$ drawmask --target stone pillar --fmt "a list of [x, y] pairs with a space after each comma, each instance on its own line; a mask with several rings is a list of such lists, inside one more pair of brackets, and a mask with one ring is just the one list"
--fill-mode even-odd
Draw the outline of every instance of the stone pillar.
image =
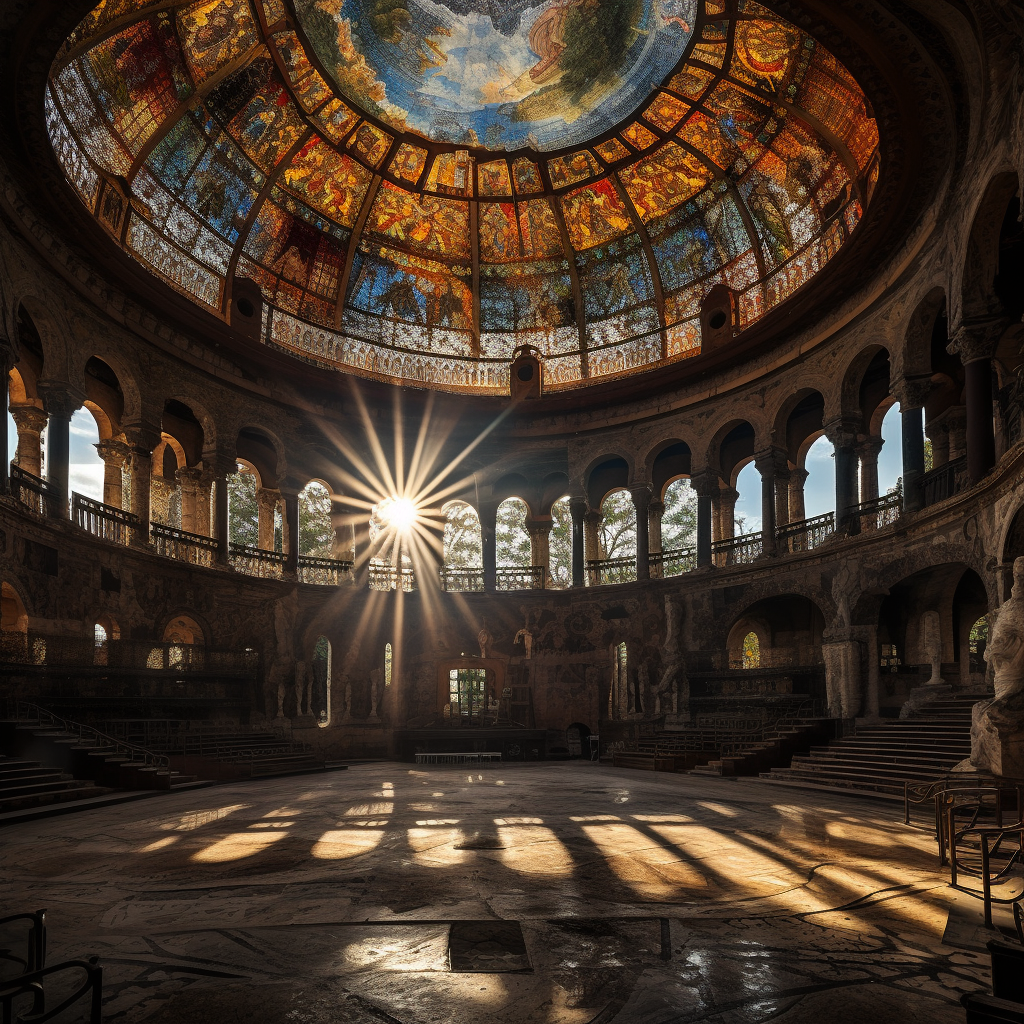
[[790, 493], [790, 472], [787, 458], [784, 453], [781, 459], [776, 463], [775, 486], [775, 519], [777, 529], [791, 523]]
[[282, 492], [280, 490], [262, 487], [256, 490], [256, 497], [258, 512], [258, 546], [260, 550], [275, 551], [275, 519]]
[[[664, 501], [652, 501], [649, 506], [648, 511], [649, 552], [652, 556], [660, 554], [663, 550], [662, 521], [665, 509]], [[650, 575], [654, 578], [663, 578], [663, 565], [659, 560], [656, 565], [652, 565]]]
[[604, 557], [601, 544], [599, 528], [604, 516], [598, 510], [588, 509], [584, 521], [585, 558], [587, 562], [600, 559]]
[[999, 341], [1009, 324], [1007, 318], [989, 317], [965, 321], [948, 346], [948, 351], [959, 355], [965, 368], [967, 468], [971, 485], [978, 483], [995, 466], [995, 443], [993, 415], [992, 359]]
[[135, 532], [136, 543], [143, 546], [148, 545], [150, 540], [152, 464], [153, 451], [160, 439], [160, 429], [141, 427], [126, 427], [124, 433], [129, 452], [126, 462], [129, 475], [131, 499], [131, 512], [138, 517], [138, 526]]
[[[776, 482], [783, 460], [787, 458], [785, 452], [772, 448], [755, 456], [755, 465], [761, 477], [762, 491], [762, 557], [769, 557], [775, 555], [777, 549], [776, 532]], [[788, 477], [784, 484], [788, 489]]]
[[19, 468], [37, 477], [42, 475], [42, 459], [41, 436], [47, 422], [47, 416], [44, 410], [33, 405], [11, 405], [10, 411], [16, 425], [18, 438], [17, 449], [14, 461]]
[[284, 532], [283, 544], [285, 557], [284, 572], [286, 578], [293, 579], [297, 577], [300, 539], [299, 524], [298, 490], [281, 490], [284, 506]]
[[828, 708], [831, 717], [841, 719], [851, 719], [859, 716], [862, 702], [861, 658], [860, 643], [848, 638], [837, 638], [822, 644], [822, 652], [825, 670]]
[[70, 420], [75, 412], [82, 404], [82, 396], [68, 385], [60, 382], [40, 383], [40, 390], [44, 398], [48, 415], [47, 436], [46, 480], [57, 490], [57, 497], [50, 503], [48, 511], [51, 516], [58, 519], [66, 519], [68, 515], [70, 440]]
[[123, 472], [130, 455], [129, 447], [123, 442], [113, 439], [97, 442], [95, 447], [104, 465], [103, 498], [104, 503], [115, 508], [123, 508]]
[[[5, 344], [0, 347], [0, 395], [0, 406], [6, 414], [9, 406], [9, 375], [14, 363], [13, 351]], [[7, 428], [6, 423], [0, 432], [0, 476], [0, 495], [6, 495], [10, 493], [10, 485], [9, 476], [11, 456], [8, 447]]]
[[721, 491], [717, 489], [713, 489], [710, 496], [711, 506], [711, 531], [712, 541], [716, 542], [723, 539], [722, 509], [721, 500]]
[[871, 437], [863, 440], [858, 446], [858, 453], [860, 461], [860, 502], [877, 499], [879, 495], [878, 468], [878, 458], [884, 442], [881, 437]]
[[204, 455], [202, 470], [196, 492], [196, 510], [195, 514], [198, 534], [213, 538], [212, 507], [214, 476], [211, 471], [207, 469], [207, 460]]
[[354, 519], [353, 511], [342, 502], [332, 499], [331, 510], [331, 518], [333, 533], [330, 556], [335, 559], [356, 562]]
[[900, 405], [901, 419], [901, 435], [903, 470], [903, 509], [908, 512], [918, 511], [923, 505], [922, 478], [924, 474], [924, 437], [923, 406], [932, 386], [930, 379], [903, 380], [893, 382], [892, 391]]
[[638, 580], [646, 580], [650, 578], [650, 537], [649, 533], [650, 515], [650, 508], [652, 493], [650, 485], [644, 484], [631, 488], [631, 494], [636, 512], [636, 572]]
[[957, 406], [950, 409], [943, 415], [947, 424], [949, 439], [949, 460], [960, 458], [965, 455], [967, 450], [967, 415], [965, 406]]
[[227, 477], [237, 472], [237, 460], [233, 454], [217, 453], [212, 458], [212, 482], [214, 490], [214, 504], [213, 527], [214, 538], [218, 541], [216, 560], [219, 565], [226, 567], [230, 565], [229, 556], [230, 550], [229, 509]]
[[733, 539], [736, 535], [735, 508], [740, 493], [734, 488], [725, 488], [717, 492], [717, 498], [719, 514], [719, 530], [718, 539]]
[[204, 529], [202, 513], [204, 504], [199, 497], [202, 485], [202, 470], [198, 467], [187, 467], [176, 470], [176, 478], [181, 494], [181, 530], [198, 535], [206, 535], [208, 528], [208, 505], [206, 524]]
[[802, 468], [790, 470], [789, 495], [790, 522], [800, 522], [806, 520], [805, 501], [805, 484], [809, 474], [807, 470]]
[[867, 676], [863, 715], [868, 721], [878, 721], [880, 717], [880, 650], [878, 640], [878, 629], [877, 625], [865, 627], [867, 670]]
[[479, 510], [481, 529], [484, 588], [486, 592], [494, 592], [497, 588], [497, 572], [496, 527], [498, 504], [493, 502], [481, 503]]
[[572, 586], [579, 589], [585, 585], [585, 518], [587, 510], [587, 503], [585, 498], [573, 496], [570, 500], [570, 514], [572, 522]]
[[691, 483], [698, 497], [697, 508], [697, 568], [712, 566], [712, 493], [718, 489], [718, 479], [712, 472], [707, 471], [691, 478]]
[[150, 496], [150, 516], [152, 521], [167, 526], [175, 527], [170, 515], [171, 499], [176, 490], [175, 483], [154, 472], [151, 467]]
[[526, 522], [527, 529], [530, 536], [531, 546], [531, 565], [544, 567], [544, 586], [547, 587], [550, 579], [549, 571], [550, 559], [550, 532], [552, 528], [552, 516], [528, 516]]
[[826, 435], [834, 446], [835, 452], [836, 484], [836, 528], [838, 532], [845, 528], [851, 535], [859, 532], [859, 519], [852, 515], [853, 508], [857, 503], [857, 474], [858, 462], [855, 448], [857, 439], [855, 427], [843, 421], [835, 421], [826, 428]]

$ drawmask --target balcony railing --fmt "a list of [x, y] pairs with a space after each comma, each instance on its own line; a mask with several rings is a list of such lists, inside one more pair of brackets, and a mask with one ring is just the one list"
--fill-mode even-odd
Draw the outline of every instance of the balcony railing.
[[632, 582], [636, 581], [636, 560], [632, 557], [621, 558], [588, 560], [586, 564], [588, 585], [595, 586]]
[[696, 569], [696, 550], [691, 548], [681, 548], [652, 553], [649, 558], [650, 574], [652, 578], [663, 578], [681, 575]]
[[496, 590], [501, 591], [539, 590], [545, 588], [546, 566], [531, 566], [529, 567], [497, 567], [496, 572]]
[[154, 522], [151, 526], [151, 538], [156, 553], [195, 565], [204, 566], [212, 566], [216, 559], [216, 555], [219, 545], [215, 539], [176, 529]]
[[851, 519], [857, 522], [860, 530], [877, 530], [894, 524], [900, 520], [903, 501], [902, 492], [898, 490], [893, 492], [851, 507], [850, 514]]
[[353, 565], [352, 561], [308, 556], [298, 556], [298, 578], [301, 583], [325, 586], [338, 586], [355, 581], [352, 571]]
[[482, 568], [466, 568], [450, 566], [441, 566], [439, 570], [441, 589], [446, 592], [482, 592], [484, 588], [484, 572]]
[[282, 553], [239, 544], [231, 543], [229, 549], [231, 561], [236, 571], [255, 577], [274, 579], [283, 579], [286, 556]]
[[712, 556], [714, 564], [718, 567], [723, 567], [750, 563], [762, 555], [762, 534], [758, 532], [712, 542]]
[[26, 471], [13, 463], [10, 468], [10, 479], [12, 494], [18, 501], [34, 513], [41, 515], [50, 515], [55, 514], [59, 500], [59, 492], [52, 484]]
[[780, 553], [786, 552], [793, 553], [812, 550], [825, 542], [835, 531], [835, 514], [831, 512], [824, 515], [785, 525], [776, 531]]
[[416, 584], [415, 573], [412, 567], [406, 566], [397, 567], [384, 563], [371, 561], [369, 565], [369, 583], [370, 589], [380, 591], [401, 590], [405, 592], [410, 592], [416, 590]]
[[138, 517], [131, 513], [113, 506], [100, 502], [77, 493], [72, 494], [72, 517], [76, 525], [98, 538], [124, 545], [131, 544], [139, 524]]
[[967, 471], [966, 455], [935, 468], [921, 478], [923, 505], [927, 507], [952, 497], [970, 487]]

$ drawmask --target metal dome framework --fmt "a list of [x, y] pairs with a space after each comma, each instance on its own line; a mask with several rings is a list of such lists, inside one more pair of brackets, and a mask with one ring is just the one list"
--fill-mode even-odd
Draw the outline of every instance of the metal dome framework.
[[509, 394], [509, 361], [518, 346], [532, 345], [542, 357], [545, 391], [558, 391], [649, 369], [700, 354], [700, 305], [715, 285], [731, 290], [735, 336], [793, 295], [834, 257], [861, 220], [880, 176], [878, 132], [862, 90], [838, 60], [803, 31], [751, 0], [688, 0], [677, 65], [640, 108], [613, 129], [563, 151], [505, 150], [431, 140], [363, 110], [337, 87], [337, 69], [323, 66], [291, 4], [276, 0], [108, 0], [84, 18], [53, 62], [45, 103], [49, 138], [69, 182], [105, 231], [135, 260], [212, 315], [230, 321], [239, 280], [256, 282], [264, 298], [260, 342], [323, 366], [392, 381], [484, 394]]

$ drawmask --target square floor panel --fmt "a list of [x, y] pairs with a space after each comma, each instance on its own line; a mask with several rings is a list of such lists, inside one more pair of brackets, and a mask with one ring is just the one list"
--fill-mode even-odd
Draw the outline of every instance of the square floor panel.
[[530, 970], [531, 968], [521, 927], [519, 921], [460, 921], [451, 923], [449, 938], [449, 964], [452, 972], [506, 973]]

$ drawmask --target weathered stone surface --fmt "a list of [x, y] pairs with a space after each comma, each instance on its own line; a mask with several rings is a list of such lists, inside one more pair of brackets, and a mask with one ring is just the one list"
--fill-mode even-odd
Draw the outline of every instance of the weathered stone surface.
[[1024, 694], [1019, 693], [1008, 698], [978, 703], [973, 710], [971, 735], [972, 741], [972, 751], [971, 760], [975, 767], [999, 776], [1015, 779], [1024, 779]]

